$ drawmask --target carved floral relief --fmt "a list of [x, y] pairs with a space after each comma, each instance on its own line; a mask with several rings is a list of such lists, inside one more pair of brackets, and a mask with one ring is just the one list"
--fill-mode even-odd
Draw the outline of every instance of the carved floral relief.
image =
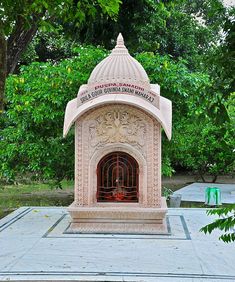
[[88, 126], [89, 130], [89, 143], [91, 147], [97, 149], [104, 146], [105, 144], [120, 143], [127, 143], [137, 148], [142, 151], [145, 151], [145, 140], [147, 129], [147, 125], [145, 120], [131, 112], [127, 110], [120, 107], [115, 107], [112, 109], [108, 109], [103, 111], [90, 122]]

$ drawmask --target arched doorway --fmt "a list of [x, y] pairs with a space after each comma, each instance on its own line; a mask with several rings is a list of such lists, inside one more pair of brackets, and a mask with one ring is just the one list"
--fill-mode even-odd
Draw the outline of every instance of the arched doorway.
[[126, 153], [122, 152], [112, 152], [102, 158], [98, 164], [97, 169], [97, 202], [138, 202], [138, 176], [139, 170], [137, 161], [133, 157]]

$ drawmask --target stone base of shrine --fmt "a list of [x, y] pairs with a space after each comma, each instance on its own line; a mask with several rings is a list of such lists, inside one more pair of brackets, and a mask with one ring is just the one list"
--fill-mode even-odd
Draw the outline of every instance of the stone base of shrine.
[[111, 233], [134, 234], [170, 234], [167, 228], [166, 219], [167, 207], [165, 198], [162, 198], [162, 203], [161, 208], [146, 208], [140, 207], [134, 204], [128, 204], [128, 206], [124, 204], [120, 204], [114, 207], [113, 205], [109, 207], [108, 205], [87, 207], [89, 206], [77, 206], [73, 202], [68, 208], [72, 220], [69, 227], [65, 233]]

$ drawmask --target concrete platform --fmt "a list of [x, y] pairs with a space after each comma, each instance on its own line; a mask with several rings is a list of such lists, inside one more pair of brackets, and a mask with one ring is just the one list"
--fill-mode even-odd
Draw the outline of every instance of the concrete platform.
[[221, 189], [221, 197], [222, 203], [228, 203], [226, 204], [235, 203], [235, 184], [224, 184], [204, 183], [193, 183], [180, 189], [175, 192], [174, 194], [181, 194], [182, 196], [182, 201], [197, 202], [205, 202], [205, 189], [208, 187], [217, 187]]
[[72, 234], [67, 231], [70, 219], [65, 208], [47, 207], [22, 207], [0, 221], [0, 281], [112, 281], [184, 281], [235, 281], [235, 259], [234, 244], [228, 244], [218, 241], [219, 232], [209, 235], [198, 232], [200, 228], [212, 220], [205, 215], [206, 209], [170, 209], [167, 218], [169, 235], [136, 235], [106, 234]]

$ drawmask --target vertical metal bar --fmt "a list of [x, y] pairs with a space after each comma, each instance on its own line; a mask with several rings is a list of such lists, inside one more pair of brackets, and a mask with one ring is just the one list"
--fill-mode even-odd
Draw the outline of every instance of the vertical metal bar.
[[117, 164], [117, 172], [116, 176], [118, 181], [117, 184], [117, 188], [119, 188], [119, 154], [118, 153], [116, 154], [117, 158], [116, 160]]

